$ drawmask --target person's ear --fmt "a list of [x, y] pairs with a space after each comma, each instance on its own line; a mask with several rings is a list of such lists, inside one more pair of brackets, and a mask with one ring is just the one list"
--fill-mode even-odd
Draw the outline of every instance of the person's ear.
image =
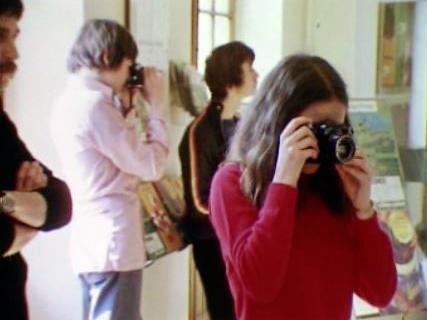
[[233, 85], [229, 85], [225, 88], [227, 95], [227, 96], [234, 92], [237, 92], [235, 91], [239, 88], [236, 85], [232, 84]]
[[101, 55], [101, 59], [102, 63], [106, 69], [107, 68], [108, 68], [110, 64], [110, 61], [109, 61], [107, 52], [104, 50]]

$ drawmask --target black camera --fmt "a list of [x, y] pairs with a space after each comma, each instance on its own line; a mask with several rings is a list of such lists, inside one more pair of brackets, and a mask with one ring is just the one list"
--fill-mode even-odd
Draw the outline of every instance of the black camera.
[[310, 127], [317, 139], [320, 151], [318, 158], [315, 162], [326, 163], [343, 163], [351, 160], [354, 156], [356, 150], [356, 146], [353, 137], [353, 130], [350, 126], [344, 125], [332, 125], [325, 123], [315, 123]]
[[142, 88], [144, 85], [144, 67], [141, 65], [137, 63], [132, 63], [129, 68], [129, 74], [130, 74], [129, 78], [126, 83], [127, 87], [134, 88]]

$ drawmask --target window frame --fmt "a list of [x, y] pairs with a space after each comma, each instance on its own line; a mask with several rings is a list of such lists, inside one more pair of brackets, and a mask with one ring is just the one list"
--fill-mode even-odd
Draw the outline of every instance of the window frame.
[[202, 14], [207, 14], [211, 16], [212, 21], [211, 40], [212, 38], [211, 48], [213, 49], [215, 46], [215, 17], [224, 17], [229, 19], [230, 28], [229, 41], [233, 40], [235, 36], [235, 22], [236, 0], [229, 0], [229, 12], [227, 13], [219, 12], [215, 10], [215, 0], [211, 0], [212, 2], [212, 8], [209, 10], [203, 9], [199, 9], [199, 0], [192, 0], [192, 26], [191, 49], [191, 62], [193, 66], [198, 67], [198, 53], [199, 49], [198, 38], [199, 29], [198, 31], [199, 15]]

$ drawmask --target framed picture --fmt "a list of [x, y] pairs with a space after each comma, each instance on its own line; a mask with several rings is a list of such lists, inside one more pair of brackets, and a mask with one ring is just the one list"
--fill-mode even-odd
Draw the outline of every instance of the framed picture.
[[168, 254], [178, 250], [182, 250], [186, 245], [179, 223], [185, 212], [185, 205], [183, 195], [183, 189], [181, 179], [179, 176], [168, 175], [155, 182], [141, 182], [138, 187], [138, 194], [140, 199], [144, 225], [144, 241], [147, 259], [147, 266], [156, 260]]
[[390, 108], [380, 109], [357, 108], [353, 106], [349, 116], [353, 126], [358, 144], [369, 160], [370, 165], [374, 173], [371, 189], [371, 198], [375, 202], [381, 227], [390, 237], [398, 278], [397, 290], [390, 304], [381, 310], [374, 308], [361, 301], [357, 301], [354, 306], [354, 312], [357, 317], [376, 315], [403, 315], [409, 312], [418, 312], [426, 309], [427, 289], [421, 262], [423, 258], [420, 252], [416, 232], [408, 210], [408, 201], [401, 178], [402, 172]]
[[413, 2], [395, 2], [380, 4], [379, 13], [378, 47], [377, 82], [377, 94], [389, 94], [387, 93], [399, 94], [406, 93], [409, 89], [411, 76], [412, 54], [412, 38], [413, 32], [415, 5]]

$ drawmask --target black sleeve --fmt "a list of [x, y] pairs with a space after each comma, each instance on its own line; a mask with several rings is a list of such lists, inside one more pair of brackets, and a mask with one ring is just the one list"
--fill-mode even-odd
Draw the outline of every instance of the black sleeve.
[[212, 168], [210, 164], [210, 158], [207, 151], [203, 148], [197, 148], [193, 151], [197, 153], [193, 161], [189, 160], [193, 169], [191, 172], [191, 179], [195, 179], [197, 182], [197, 186], [193, 190], [192, 195], [194, 199], [198, 204], [199, 213], [207, 214], [208, 210], [208, 202], [210, 191], [211, 182], [215, 169]]
[[199, 215], [206, 215], [208, 212], [208, 200], [211, 180], [214, 170], [211, 166], [207, 148], [208, 148], [207, 143], [204, 139], [200, 137], [200, 131], [195, 128], [196, 123], [192, 123], [187, 130], [182, 140], [180, 147], [180, 158], [184, 188], [186, 201], [190, 203], [194, 210], [196, 210]]
[[48, 182], [46, 187], [41, 189], [36, 190], [45, 198], [47, 204], [47, 208], [46, 219], [43, 225], [38, 229], [45, 231], [47, 231], [59, 228], [65, 225], [70, 221], [72, 209], [70, 192], [66, 184], [61, 180], [57, 178], [52, 175], [51, 171], [45, 168], [45, 173], [48, 177]]
[[0, 159], [0, 190], [11, 190], [15, 189], [16, 181], [16, 175], [21, 164], [25, 161], [32, 161], [34, 158], [19, 136], [15, 126], [6, 113], [2, 110], [0, 110], [0, 141], [2, 157]]
[[[15, 187], [17, 170], [23, 161], [29, 161], [33, 160], [33, 157], [19, 137], [15, 126], [1, 106], [0, 107], [0, 145], [1, 149], [0, 166], [0, 190], [13, 190]], [[7, 216], [0, 214], [0, 254], [1, 256], [8, 251], [14, 240], [15, 236], [14, 220]]]
[[[0, 109], [0, 137], [2, 146], [4, 147], [8, 156], [7, 159], [0, 159], [0, 190], [15, 190], [16, 174], [22, 162], [35, 160], [30, 152], [19, 136], [16, 127], [4, 111]], [[46, 200], [48, 209], [45, 222], [39, 229], [46, 231], [58, 228], [68, 223], [71, 217], [71, 199], [68, 187], [64, 182], [54, 177], [52, 173], [46, 166], [42, 165], [45, 173], [49, 179], [46, 187], [37, 190]]]
[[4, 215], [0, 215], [0, 256], [3, 256], [8, 250], [12, 244], [14, 239], [15, 234], [14, 229], [14, 222], [8, 217]]

